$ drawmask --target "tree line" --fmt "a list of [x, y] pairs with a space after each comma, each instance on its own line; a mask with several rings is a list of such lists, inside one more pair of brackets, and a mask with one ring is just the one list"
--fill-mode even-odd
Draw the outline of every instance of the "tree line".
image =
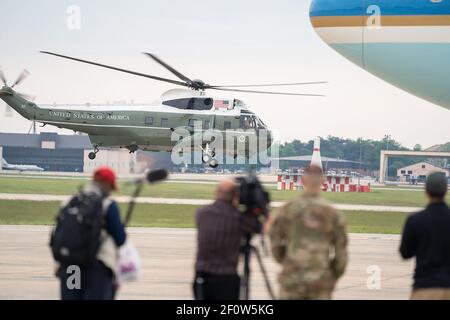
[[[371, 171], [379, 170], [380, 150], [399, 150], [403, 151], [418, 150], [422, 150], [422, 147], [417, 143], [413, 149], [406, 148], [399, 142], [386, 136], [381, 140], [364, 139], [360, 138], [355, 140], [342, 138], [333, 136], [329, 136], [325, 138], [321, 138], [321, 155], [327, 157], [362, 162], [367, 169]], [[312, 155], [314, 141], [312, 140], [305, 142], [295, 139], [295, 140], [281, 144], [279, 150], [280, 157], [298, 156], [305, 155]], [[390, 157], [388, 165], [389, 176], [395, 176], [397, 169], [424, 160], [423, 158], [412, 158]], [[450, 142], [441, 146], [439, 151], [450, 151]]]

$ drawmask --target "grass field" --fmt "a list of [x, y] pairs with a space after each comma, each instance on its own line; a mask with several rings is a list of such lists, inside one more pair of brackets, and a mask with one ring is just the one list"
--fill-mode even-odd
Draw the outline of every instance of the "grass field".
[[[143, 204], [138, 204], [131, 221], [131, 226], [142, 227], [163, 227], [186, 228], [194, 227], [194, 213], [198, 206], [188, 205]], [[54, 218], [59, 206], [59, 202], [42, 202], [20, 201], [0, 200], [0, 224], [50, 225], [54, 223]], [[396, 234], [400, 233], [407, 214], [395, 212], [377, 212], [355, 211], [345, 211], [348, 222], [348, 228], [349, 232], [360, 233], [373, 233]], [[120, 205], [123, 213], [125, 211], [126, 205]]]
[[[368, 193], [323, 193], [326, 198], [335, 203], [377, 205], [400, 206], [423, 206], [426, 201], [425, 196], [422, 192], [403, 190], [388, 190], [378, 189]], [[71, 194], [88, 180], [66, 179], [26, 178], [8, 177], [4, 176], [0, 178], [0, 193], [50, 194], [62, 195]], [[141, 196], [173, 198], [210, 199], [213, 197], [214, 184], [196, 184], [173, 182], [166, 182], [155, 185], [145, 187]], [[272, 200], [277, 201], [290, 199], [296, 195], [298, 191], [281, 191], [277, 190], [273, 187], [268, 187]], [[122, 182], [120, 185], [120, 195], [130, 195], [134, 189], [131, 183]], [[450, 200], [450, 196], [446, 198]]]

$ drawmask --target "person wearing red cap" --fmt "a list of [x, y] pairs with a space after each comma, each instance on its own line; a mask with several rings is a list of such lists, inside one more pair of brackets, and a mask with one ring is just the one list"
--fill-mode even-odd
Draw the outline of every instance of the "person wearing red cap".
[[126, 237], [125, 229], [120, 217], [119, 207], [115, 201], [109, 198], [112, 191], [118, 191], [117, 185], [116, 176], [113, 170], [107, 167], [100, 167], [94, 173], [92, 183], [85, 187], [81, 192], [87, 194], [95, 194], [103, 199], [102, 208], [102, 212], [103, 222], [100, 237], [100, 245], [96, 257], [96, 261], [91, 265], [85, 267], [81, 267], [81, 284], [78, 288], [68, 287], [67, 284], [71, 274], [66, 271], [67, 266], [60, 266], [58, 273], [61, 281], [61, 299], [66, 300], [107, 300], [114, 299], [115, 293], [118, 263], [118, 249], [125, 243]]
[[117, 191], [118, 190], [117, 186], [115, 173], [111, 168], [107, 167], [99, 167], [94, 173], [93, 179], [96, 184], [102, 189], [102, 191], [108, 195], [113, 191]]

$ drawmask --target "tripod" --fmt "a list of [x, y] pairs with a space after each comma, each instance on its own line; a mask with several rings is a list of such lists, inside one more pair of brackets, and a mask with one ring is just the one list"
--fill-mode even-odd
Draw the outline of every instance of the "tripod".
[[249, 300], [250, 284], [249, 282], [251, 270], [250, 269], [250, 261], [251, 253], [253, 252], [257, 258], [258, 263], [260, 267], [267, 290], [272, 300], [274, 300], [275, 296], [271, 286], [259, 251], [256, 247], [251, 244], [252, 235], [250, 234], [245, 235], [243, 240], [244, 242], [241, 248], [241, 254], [243, 254], [243, 259], [244, 263], [243, 268], [243, 275], [241, 280], [240, 297], [241, 300]]

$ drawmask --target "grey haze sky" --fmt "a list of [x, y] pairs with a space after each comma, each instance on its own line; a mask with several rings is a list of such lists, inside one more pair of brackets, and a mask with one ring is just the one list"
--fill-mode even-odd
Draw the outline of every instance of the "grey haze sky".
[[[47, 50], [170, 78], [174, 77], [140, 52], [146, 51], [154, 53], [188, 76], [201, 79], [210, 84], [227, 84], [311, 81], [329, 81], [326, 85], [288, 88], [284, 91], [320, 93], [327, 94], [325, 98], [286, 97], [249, 94], [216, 94], [220, 97], [231, 97], [243, 99], [274, 130], [281, 141], [294, 139], [309, 140], [316, 136], [331, 135], [352, 138], [358, 137], [380, 139], [387, 133], [410, 148], [418, 142], [425, 147], [450, 141], [449, 119], [450, 111], [434, 105], [402, 91], [365, 72], [336, 53], [320, 40], [311, 27], [308, 15], [310, 0], [279, 0], [275, 1], [247, 0], [216, 1], [212, 0], [182, 1], [178, 0], [124, 1], [111, 0], [95, 1], [0, 1], [0, 65], [11, 83], [24, 67], [32, 74], [17, 90], [37, 95], [36, 103], [103, 103], [121, 100], [140, 102], [150, 102], [156, 100], [162, 92], [173, 87], [168, 84], [40, 54], [38, 50]], [[26, 132], [31, 124], [14, 113], [8, 112], [3, 102], [0, 106], [0, 132]], [[81, 27], [78, 31], [67, 28], [68, 8], [72, 4], [81, 9]], [[55, 130], [48, 126], [45, 131]]]

